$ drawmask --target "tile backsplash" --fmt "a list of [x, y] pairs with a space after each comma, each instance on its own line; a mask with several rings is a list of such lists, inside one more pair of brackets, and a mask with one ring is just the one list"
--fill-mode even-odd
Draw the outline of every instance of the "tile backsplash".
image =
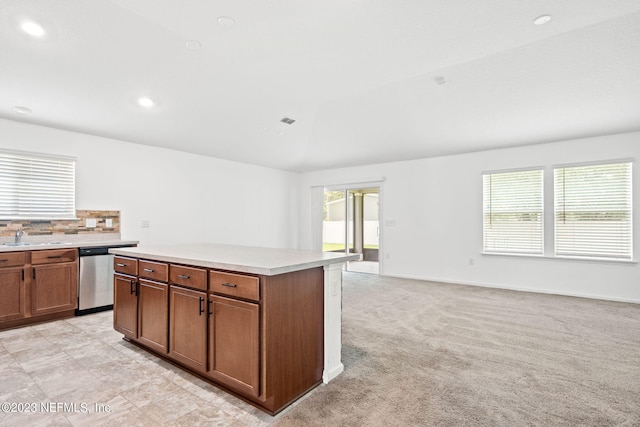
[[[120, 211], [82, 210], [76, 210], [76, 220], [0, 220], [0, 237], [4, 237], [15, 236], [16, 231], [20, 228], [24, 231], [26, 236], [85, 235], [94, 235], [120, 233]], [[87, 219], [91, 220], [95, 220], [95, 227], [91, 228], [86, 227]], [[111, 224], [107, 228], [107, 220], [111, 220]]]

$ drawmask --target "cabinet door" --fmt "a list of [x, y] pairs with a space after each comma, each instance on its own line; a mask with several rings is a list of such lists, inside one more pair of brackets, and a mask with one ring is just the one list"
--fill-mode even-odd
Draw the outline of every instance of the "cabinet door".
[[170, 290], [169, 334], [170, 340], [169, 355], [176, 360], [194, 369], [204, 373], [206, 369], [206, 354], [207, 302], [206, 293], [179, 287], [171, 285]]
[[210, 296], [211, 306], [211, 313], [209, 319], [209, 367], [207, 374], [215, 380], [249, 396], [258, 396], [259, 392], [259, 308], [258, 304], [251, 303], [218, 296]]
[[78, 284], [77, 279], [77, 263], [65, 263], [37, 266], [33, 267], [31, 287], [31, 311], [32, 315], [38, 315], [70, 310], [77, 308], [77, 288]]
[[25, 311], [24, 268], [6, 268], [0, 270], [0, 321], [6, 320], [17, 319], [24, 317]]
[[137, 285], [136, 278], [132, 277], [114, 275], [114, 329], [119, 332], [123, 333], [127, 338], [137, 338], [137, 322], [138, 306]]
[[167, 353], [168, 348], [167, 344], [168, 338], [168, 285], [144, 280], [140, 280], [138, 290], [138, 341], [143, 344], [161, 353]]

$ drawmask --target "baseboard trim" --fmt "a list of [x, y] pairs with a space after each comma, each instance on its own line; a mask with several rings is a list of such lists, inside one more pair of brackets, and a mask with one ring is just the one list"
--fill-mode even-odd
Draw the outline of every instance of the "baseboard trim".
[[339, 365], [328, 371], [327, 369], [324, 370], [322, 378], [323, 379], [323, 383], [327, 384], [328, 383], [339, 375], [344, 371], [344, 365], [345, 364], [341, 363]]
[[417, 280], [443, 283], [455, 285], [472, 286], [488, 288], [501, 289], [516, 291], [545, 294], [574, 297], [600, 300], [620, 302], [640, 304], [640, 299], [624, 298], [619, 298], [601, 295], [570, 292], [563, 292], [556, 290], [542, 289], [492, 284], [479, 282], [461, 281], [454, 281], [438, 278], [434, 278], [405, 275], [393, 275], [385, 274], [384, 277], [393, 277], [405, 279]]

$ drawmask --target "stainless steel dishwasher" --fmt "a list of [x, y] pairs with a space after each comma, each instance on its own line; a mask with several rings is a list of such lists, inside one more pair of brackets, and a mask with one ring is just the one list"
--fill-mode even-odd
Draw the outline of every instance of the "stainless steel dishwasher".
[[78, 294], [78, 307], [75, 312], [76, 316], [113, 309], [113, 261], [114, 255], [108, 253], [109, 248], [122, 247], [130, 247], [136, 245], [111, 245], [109, 246], [91, 247], [79, 248], [79, 271]]

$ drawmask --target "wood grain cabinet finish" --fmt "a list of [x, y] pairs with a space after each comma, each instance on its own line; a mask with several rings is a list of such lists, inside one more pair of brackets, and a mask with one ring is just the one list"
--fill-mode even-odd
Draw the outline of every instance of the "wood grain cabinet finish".
[[161, 263], [144, 260], [140, 260], [138, 263], [138, 273], [139, 277], [161, 282], [167, 282], [169, 278], [168, 275], [168, 265], [164, 263]]
[[259, 291], [259, 278], [254, 276], [216, 271], [210, 271], [209, 276], [210, 288], [211, 292], [221, 294], [227, 296], [245, 299], [255, 301], [259, 301], [260, 296]]
[[211, 313], [209, 319], [209, 368], [207, 375], [219, 382], [247, 396], [257, 397], [259, 393], [260, 344], [259, 339], [259, 308], [258, 304], [217, 296], [211, 296]]
[[173, 264], [169, 266], [169, 281], [173, 284], [196, 289], [201, 290], [206, 292], [208, 288], [207, 285], [207, 271], [206, 269], [190, 267]]
[[[179, 362], [201, 373], [206, 373], [207, 353], [206, 341], [207, 337], [207, 296], [206, 292], [188, 289], [180, 286], [170, 285], [169, 298], [170, 303], [169, 316], [169, 356]], [[206, 289], [206, 275], [204, 284]]]
[[138, 263], [137, 259], [119, 256], [114, 256], [114, 272], [118, 273], [135, 276], [137, 276], [138, 272]]
[[10, 252], [0, 253], [0, 321], [4, 321], [24, 318], [26, 313], [25, 276], [25, 271], [27, 260], [27, 252], [21, 251], [19, 252]]
[[153, 349], [162, 354], [166, 354], [168, 350], [168, 285], [163, 283], [153, 282], [141, 279], [138, 283], [138, 341], [148, 347]]
[[25, 314], [25, 310], [26, 306], [25, 301], [24, 267], [13, 267], [11, 268], [0, 268], [0, 321], [24, 318]]
[[[242, 397], [270, 414], [275, 414], [322, 382], [324, 346], [323, 294], [324, 274], [322, 267], [270, 276], [260, 276], [138, 259], [138, 274], [130, 276], [115, 274], [114, 327], [127, 338]], [[154, 275], [155, 280], [146, 280], [145, 276]]]
[[32, 266], [31, 299], [31, 315], [39, 315], [68, 310], [72, 310], [77, 307], [78, 267], [77, 263], [62, 263], [56, 264]]
[[67, 262], [75, 262], [78, 256], [78, 252], [76, 248], [72, 249], [65, 249], [47, 250], [31, 251], [31, 264], [34, 265], [49, 264]]
[[116, 274], [114, 276], [114, 308], [115, 306], [113, 320], [115, 330], [123, 334], [128, 338], [137, 339], [138, 319], [138, 299], [137, 278], [132, 276], [127, 276]]
[[0, 253], [0, 329], [24, 325], [45, 320], [51, 320], [73, 316], [77, 305], [78, 271], [78, 250], [74, 249], [55, 249], [7, 252]]

